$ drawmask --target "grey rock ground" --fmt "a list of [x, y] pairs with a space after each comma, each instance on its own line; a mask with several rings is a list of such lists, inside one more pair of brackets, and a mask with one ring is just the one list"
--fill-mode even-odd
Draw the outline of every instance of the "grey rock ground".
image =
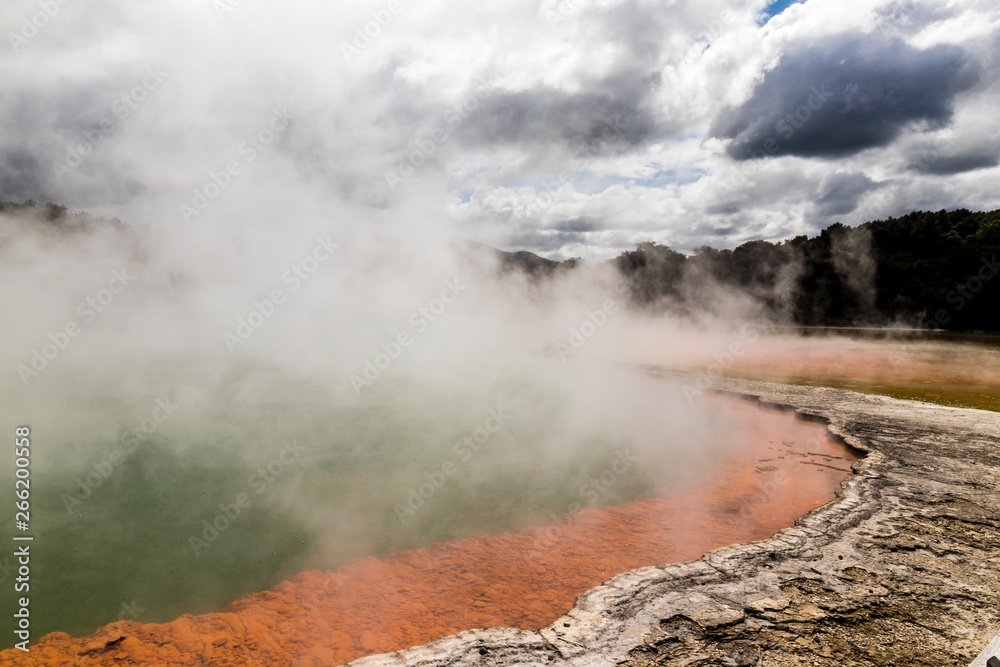
[[1000, 633], [1000, 413], [943, 407], [833, 389], [789, 386], [738, 380], [718, 380], [715, 388], [794, 408], [801, 417], [827, 419], [831, 431], [868, 455], [854, 465], [855, 474], [841, 485], [837, 498], [768, 540], [716, 549], [699, 560], [626, 572], [581, 595], [571, 612], [539, 632], [491, 629], [469, 631], [405, 651], [360, 659], [355, 667], [505, 665], [750, 666], [836, 665], [841, 666], [966, 666]]
[[[971, 664], [970, 667], [994, 667], [995, 663], [1000, 662], [1000, 633], [993, 640], [979, 655]], [[994, 661], [993, 666], [989, 662], [991, 657]]]

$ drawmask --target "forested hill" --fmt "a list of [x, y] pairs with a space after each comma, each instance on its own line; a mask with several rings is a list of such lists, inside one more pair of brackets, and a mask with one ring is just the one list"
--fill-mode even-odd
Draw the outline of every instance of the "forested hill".
[[85, 212], [69, 212], [66, 207], [51, 203], [39, 204], [31, 200], [20, 203], [0, 201], [0, 249], [9, 241], [29, 233], [39, 237], [51, 239], [66, 238], [76, 234], [92, 234], [99, 233], [122, 236], [135, 236], [138, 228], [125, 225], [117, 218], [108, 219], [91, 215]]
[[869, 222], [852, 229], [837, 222], [813, 238], [800, 236], [784, 242], [751, 241], [729, 251], [700, 247], [689, 257], [658, 244], [644, 243], [612, 260], [627, 281], [634, 300], [649, 307], [695, 310], [706, 297], [703, 287], [710, 277], [726, 288], [753, 295], [787, 322], [802, 325], [877, 325], [894, 324], [959, 331], [1000, 331], [1000, 211], [974, 212], [962, 209], [953, 211], [915, 212], [902, 217]]

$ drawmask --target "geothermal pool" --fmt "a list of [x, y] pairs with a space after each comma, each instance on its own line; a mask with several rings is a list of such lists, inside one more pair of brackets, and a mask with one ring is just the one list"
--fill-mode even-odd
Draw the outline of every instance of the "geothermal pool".
[[[302, 401], [239, 397], [208, 406], [219, 426], [196, 437], [188, 427], [205, 428], [202, 420], [167, 422], [86, 496], [88, 465], [72, 465], [48, 482], [59, 491], [40, 511], [35, 594], [34, 627], [49, 632], [29, 653], [0, 652], [0, 665], [63, 664], [82, 653], [94, 665], [268, 664], [321, 665], [399, 649], [475, 627], [542, 628], [569, 610], [578, 595], [616, 574], [638, 567], [691, 559], [719, 546], [767, 537], [831, 499], [858, 454], [829, 438], [824, 425], [741, 399], [707, 395], [690, 406], [671, 382], [634, 377], [624, 380], [630, 409], [603, 394], [595, 394], [604, 409], [622, 411], [621, 439], [585, 423], [575, 431], [563, 419], [583, 419], [556, 391], [494, 401], [478, 395], [444, 401], [395, 392], [390, 401], [337, 409], [305, 397], [321, 395], [317, 387], [284, 385]], [[474, 450], [478, 430], [495, 426], [498, 418], [505, 422]], [[246, 505], [229, 522], [216, 519], [234, 505]], [[180, 446], [174, 441], [197, 437], [203, 446]], [[290, 409], [298, 438], [286, 436]], [[251, 431], [268, 446], [247, 447]], [[225, 414], [251, 403], [255, 411]], [[106, 444], [88, 449], [88, 463]], [[234, 385], [248, 392], [246, 377]]]
[[[661, 341], [647, 342], [639, 335], [632, 345], [623, 347], [626, 357], [631, 361], [705, 374], [712, 372], [727, 376], [781, 383], [832, 387], [886, 395], [897, 399], [926, 401], [950, 406], [1000, 411], [1000, 335], [969, 335], [885, 330], [820, 330], [807, 336], [798, 335], [746, 336], [741, 334], [704, 340], [697, 349], [663, 345]], [[736, 356], [727, 356], [733, 342], [741, 345]], [[670, 354], [679, 347], [684, 350], [682, 355]]]

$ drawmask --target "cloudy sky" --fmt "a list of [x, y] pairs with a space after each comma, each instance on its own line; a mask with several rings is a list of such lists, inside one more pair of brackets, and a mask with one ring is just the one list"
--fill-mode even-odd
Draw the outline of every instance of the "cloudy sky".
[[247, 219], [249, 225], [294, 226], [297, 220], [335, 214], [374, 226], [405, 221], [413, 233], [425, 229], [553, 257], [605, 258], [649, 239], [686, 251], [703, 244], [729, 248], [754, 238], [777, 240], [815, 232], [836, 220], [849, 224], [921, 209], [1000, 207], [1000, 81], [1000, 8], [994, 0], [751, 0], [490, 0], [480, 3], [385, 0], [279, 3], [256, 0], [165, 0], [153, 3], [91, 0], [5, 0], [0, 15], [7, 42], [0, 51], [0, 199], [52, 201], [141, 224], [182, 229]]

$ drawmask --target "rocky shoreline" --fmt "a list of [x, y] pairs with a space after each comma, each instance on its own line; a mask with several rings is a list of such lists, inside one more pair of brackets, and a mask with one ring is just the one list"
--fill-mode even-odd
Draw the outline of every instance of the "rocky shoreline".
[[[804, 387], [719, 378], [712, 388], [795, 409], [799, 417], [826, 420], [832, 433], [868, 455], [853, 465], [855, 474], [842, 484], [837, 498], [766, 540], [718, 549], [695, 561], [625, 572], [580, 596], [571, 611], [544, 630], [528, 631], [499, 628], [468, 631], [404, 651], [364, 658], [350, 664], [356, 667], [398, 667], [404, 665], [626, 665], [630, 667], [718, 665], [965, 666], [1000, 632], [1000, 413], [944, 407], [836, 389]], [[676, 377], [676, 373], [650, 368], [653, 375]]]

